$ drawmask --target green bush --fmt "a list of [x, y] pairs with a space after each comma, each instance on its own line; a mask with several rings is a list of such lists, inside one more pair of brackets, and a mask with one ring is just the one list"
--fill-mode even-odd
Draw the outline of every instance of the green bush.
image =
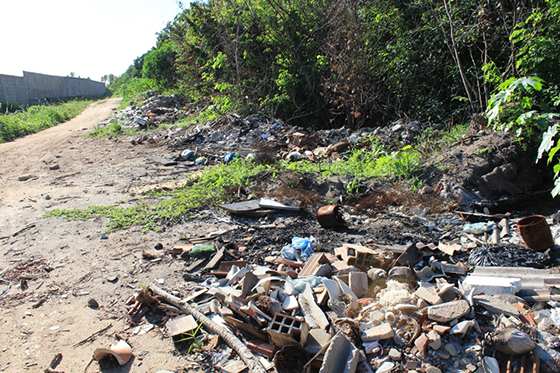
[[79, 114], [93, 101], [91, 100], [75, 100], [54, 105], [31, 106], [26, 111], [18, 113], [0, 115], [0, 143], [11, 141], [17, 138], [40, 131], [71, 119]]

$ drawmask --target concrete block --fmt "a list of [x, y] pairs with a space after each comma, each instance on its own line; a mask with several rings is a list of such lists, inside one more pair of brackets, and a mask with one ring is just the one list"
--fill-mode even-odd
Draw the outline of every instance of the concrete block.
[[427, 314], [429, 319], [434, 321], [446, 323], [464, 316], [470, 312], [470, 306], [466, 300], [460, 300], [431, 306], [426, 308]]

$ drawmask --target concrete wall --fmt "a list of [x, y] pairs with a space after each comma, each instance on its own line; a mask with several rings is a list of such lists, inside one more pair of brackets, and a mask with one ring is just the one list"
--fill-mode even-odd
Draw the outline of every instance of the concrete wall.
[[88, 97], [92, 97], [103, 96], [106, 92], [105, 84], [87, 79], [55, 76], [23, 71], [23, 77], [4, 75], [0, 75], [0, 102], [4, 102], [13, 101], [20, 104], [37, 104], [44, 99], [63, 99], [81, 96]]
[[28, 104], [28, 95], [27, 88], [25, 82], [24, 77], [11, 76], [7, 75], [0, 75], [0, 102], [7, 102], [11, 101], [15, 102], [19, 104]]

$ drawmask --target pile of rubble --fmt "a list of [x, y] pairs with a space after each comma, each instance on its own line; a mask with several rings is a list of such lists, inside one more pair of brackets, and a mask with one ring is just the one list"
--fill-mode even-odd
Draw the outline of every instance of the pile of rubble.
[[[407, 217], [396, 208], [378, 218], [346, 214], [338, 204], [318, 209], [316, 225], [337, 238], [323, 243], [312, 237], [294, 237], [279, 250], [240, 246], [238, 239], [223, 240], [220, 234], [179, 243], [166, 253], [174, 258], [185, 259], [185, 288], [162, 290], [163, 281], [136, 294], [127, 302], [130, 321], [137, 327], [149, 326], [145, 316], [160, 314], [159, 326], [181, 352], [197, 351], [187, 357], [195, 370], [234, 372], [250, 371], [303, 372], [461, 372], [476, 373], [560, 372], [560, 309], [558, 252], [553, 239], [559, 235], [558, 224], [551, 229], [542, 215], [519, 220], [493, 210], [497, 205], [485, 205], [485, 199], [500, 185], [516, 184], [519, 178], [538, 184], [526, 176], [526, 170], [516, 172], [510, 138], [503, 134], [477, 133], [459, 141], [444, 161], [453, 166], [434, 172], [425, 179], [424, 193], [452, 200], [465, 209], [475, 207], [486, 213], [460, 212], [460, 217], [444, 215], [428, 217], [418, 211]], [[149, 158], [156, 163], [192, 171], [241, 157], [262, 157], [261, 162], [283, 159], [293, 161], [345, 158], [345, 150], [370, 146], [372, 136], [385, 144], [410, 144], [422, 130], [422, 123], [402, 120], [385, 129], [364, 128], [352, 131], [346, 128], [314, 131], [288, 125], [279, 120], [256, 115], [243, 118], [231, 114], [213, 121], [152, 132], [132, 141], [135, 146], [149, 143], [169, 146], [171, 156]], [[300, 208], [265, 199], [218, 205], [232, 214], [261, 218], [272, 213], [298, 213]], [[160, 98], [152, 98], [142, 108], [126, 111], [121, 118], [129, 126], [145, 127], [138, 119], [151, 113]], [[97, 351], [99, 359], [110, 354], [125, 364], [133, 353], [129, 345]], [[365, 232], [349, 225], [392, 230], [382, 239], [355, 238]], [[404, 231], [402, 220], [418, 227], [413, 234]], [[355, 234], [345, 242], [340, 242], [351, 228]], [[530, 234], [534, 225], [542, 226], [546, 228]], [[368, 192], [358, 205], [366, 205]], [[535, 185], [523, 185], [529, 191]]]
[[[198, 352], [188, 357], [197, 369], [230, 372], [250, 371], [255, 372], [439, 372], [560, 372], [560, 302], [556, 287], [560, 282], [560, 275], [548, 267], [558, 264], [552, 234], [544, 217], [534, 216], [513, 223], [506, 217], [499, 222], [465, 223], [462, 239], [436, 244], [382, 245], [343, 244], [336, 247], [325, 247], [313, 237], [294, 237], [278, 254], [265, 257], [263, 266], [243, 259], [244, 247], [221, 242], [214, 237], [178, 244], [167, 254], [188, 259], [187, 272], [208, 274], [187, 283], [186, 289], [163, 290], [157, 285], [152, 285], [133, 296], [129, 302], [129, 314], [134, 324], [142, 324], [144, 315], [164, 312], [162, 328], [179, 350], [188, 351], [199, 346]], [[337, 206], [329, 206], [318, 213], [318, 223], [326, 229], [345, 230]], [[263, 199], [260, 204], [222, 205], [233, 212], [255, 211], [259, 208], [298, 211], [295, 207]], [[100, 357], [119, 354], [116, 349], [97, 352]], [[534, 268], [527, 268], [520, 258], [531, 258]], [[542, 226], [546, 229], [534, 235], [533, 222]], [[526, 247], [509, 242], [522, 238]], [[490, 243], [497, 237], [509, 243]], [[124, 356], [132, 356], [132, 351], [125, 347]]]
[[[195, 116], [208, 109], [208, 105], [186, 104], [184, 99], [173, 96], [152, 96], [141, 105], [128, 108], [112, 119], [126, 128], [140, 129], [140, 135], [130, 140], [133, 145], [168, 146], [174, 154], [158, 161], [166, 165], [178, 164], [178, 167], [204, 167], [227, 162], [238, 157], [245, 158], [255, 157], [260, 162], [271, 163], [283, 159], [295, 162], [303, 160], [314, 162], [326, 159], [332, 160], [343, 159], [353, 150], [371, 147], [373, 141], [382, 145], [389, 152], [399, 152], [405, 145], [416, 144], [426, 128], [434, 128], [434, 125], [401, 118], [385, 128], [361, 128], [352, 130], [347, 128], [316, 130], [289, 125], [280, 120], [261, 115], [251, 115], [245, 118], [232, 114], [212, 120], [185, 126], [180, 123], [176, 126], [157, 130], [158, 125], [164, 123], [173, 124], [181, 119]], [[441, 165], [443, 167], [432, 167], [427, 174], [422, 176], [425, 192], [457, 202], [463, 210], [475, 208], [481, 211], [483, 207], [489, 207], [495, 211], [506, 212], [524, 205], [532, 206], [544, 200], [548, 192], [543, 189], [543, 180], [552, 180], [543, 168], [534, 164], [534, 157], [527, 152], [520, 150], [509, 134], [481, 130], [449, 145], [454, 151], [435, 153], [428, 163]]]

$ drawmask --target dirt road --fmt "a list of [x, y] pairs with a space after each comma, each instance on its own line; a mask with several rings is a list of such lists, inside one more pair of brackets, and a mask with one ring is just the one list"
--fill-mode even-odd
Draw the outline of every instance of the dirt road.
[[[152, 249], [157, 242], [170, 246], [187, 227], [169, 229], [164, 236], [152, 233], [142, 234], [138, 228], [101, 237], [106, 228], [101, 219], [68, 222], [59, 218], [43, 218], [44, 213], [58, 208], [65, 209], [84, 208], [90, 205], [111, 205], [120, 202], [124, 207], [136, 202], [125, 192], [132, 182], [147, 183], [166, 170], [146, 163], [146, 158], [158, 152], [157, 148], [135, 147], [123, 140], [86, 138], [86, 133], [115, 111], [120, 99], [111, 98], [91, 104], [80, 116], [68, 122], [44, 131], [0, 146], [0, 271], [5, 270], [0, 277], [0, 294], [7, 288], [7, 281], [11, 281], [11, 289], [0, 300], [0, 370], [7, 372], [43, 372], [57, 353], [62, 353], [63, 360], [56, 370], [68, 372], [83, 372], [96, 347], [107, 347], [116, 342], [115, 332], [127, 337], [134, 349], [135, 358], [123, 367], [102, 369], [103, 372], [153, 372], [185, 365], [179, 357], [170, 359], [172, 348], [156, 326], [144, 326], [144, 331], [130, 330], [124, 302], [141, 286], [167, 275], [166, 286], [177, 280], [168, 276], [172, 272], [180, 280], [180, 265], [167, 259], [148, 263], [142, 261], [142, 250]], [[97, 310], [88, 307], [89, 299], [94, 299], [101, 305]], [[108, 330], [85, 342], [79, 343], [104, 328]], [[95, 361], [86, 372], [100, 371]]]

